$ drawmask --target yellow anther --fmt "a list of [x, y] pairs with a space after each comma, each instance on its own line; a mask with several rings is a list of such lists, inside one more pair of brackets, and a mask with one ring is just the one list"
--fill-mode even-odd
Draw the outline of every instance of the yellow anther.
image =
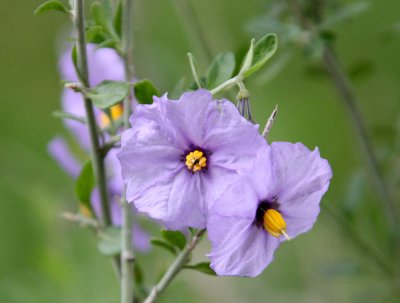
[[[112, 106], [110, 109], [110, 114], [113, 121], [118, 120], [123, 114], [123, 106], [120, 104], [119, 104]], [[102, 127], [106, 127], [110, 124], [110, 120], [108, 116], [106, 114], [102, 112], [101, 115], [101, 125]]]
[[268, 231], [269, 233], [275, 237], [279, 237], [283, 234], [289, 241], [290, 239], [291, 238], [287, 235], [286, 230], [286, 223], [282, 216], [277, 210], [273, 209], [268, 209], [264, 214], [263, 219], [263, 223], [264, 229]]
[[203, 157], [199, 160], [198, 164], [202, 167], [206, 167], [207, 163], [206, 165], [206, 160], [208, 160], [204, 157]]
[[198, 150], [194, 150], [194, 151], [189, 153], [185, 158], [186, 159], [185, 164], [190, 171], [196, 172], [201, 170], [207, 166], [207, 158], [205, 157], [203, 152]]

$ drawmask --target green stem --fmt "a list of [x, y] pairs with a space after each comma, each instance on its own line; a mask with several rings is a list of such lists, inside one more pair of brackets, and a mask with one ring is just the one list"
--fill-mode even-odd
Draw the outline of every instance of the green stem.
[[144, 303], [150, 303], [154, 302], [157, 298], [168, 286], [175, 277], [181, 270], [188, 260], [190, 254], [196, 246], [201, 239], [204, 233], [205, 233], [205, 229], [203, 229], [198, 231], [184, 249], [180, 253], [156, 286], [152, 289], [149, 295], [145, 300]]
[[242, 83], [242, 79], [243, 80], [241, 76], [238, 75], [226, 81], [210, 91], [212, 95], [215, 95], [220, 92], [224, 90], [233, 85], [240, 83]]
[[[126, 199], [126, 188], [124, 188], [122, 206], [122, 231], [121, 254], [121, 303], [132, 303], [134, 298], [134, 280], [133, 278], [135, 258], [132, 243], [132, 225], [133, 223], [132, 210], [131, 206]], [[133, 9], [133, 0], [123, 0], [122, 21], [122, 47], [125, 71], [125, 78], [128, 82], [132, 81], [133, 75], [133, 43], [132, 39]], [[133, 93], [131, 88], [128, 96], [124, 99], [124, 108], [123, 121], [124, 129], [128, 129], [130, 127], [129, 120], [132, 105]]]
[[[101, 203], [101, 218], [103, 227], [111, 224], [111, 219], [108, 200], [108, 194], [106, 182], [106, 176], [105, 169], [100, 147], [99, 139], [99, 135], [97, 131], [97, 126], [92, 101], [87, 97], [83, 95], [84, 99], [84, 104], [86, 115], [87, 123], [89, 130], [91, 146], [91, 156], [96, 182], [99, 188]], [[85, 89], [89, 89], [89, 78], [87, 61], [84, 14], [84, 7], [83, 0], [74, 0], [73, 24], [77, 33], [77, 42], [76, 40], [78, 58], [77, 59], [77, 72], [81, 86]]]

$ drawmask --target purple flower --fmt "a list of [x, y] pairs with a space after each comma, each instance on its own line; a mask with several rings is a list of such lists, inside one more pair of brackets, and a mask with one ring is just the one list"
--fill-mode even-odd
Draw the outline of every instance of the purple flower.
[[332, 176], [331, 168], [326, 160], [321, 158], [318, 149], [311, 152], [301, 143], [276, 142], [269, 147], [260, 149], [257, 161], [251, 176], [247, 181], [241, 181], [231, 186], [214, 205], [207, 225], [209, 238], [212, 244], [212, 249], [209, 255], [211, 266], [218, 275], [257, 276], [272, 262], [274, 253], [282, 241], [292, 238], [311, 229], [319, 213], [319, 204], [322, 197], [327, 190]]
[[134, 202], [139, 211], [148, 213], [151, 217], [163, 221], [169, 229], [181, 229], [187, 226], [204, 229], [208, 210], [221, 193], [240, 176], [240, 172], [252, 167], [258, 149], [266, 144], [258, 132], [258, 127], [245, 120], [232, 103], [227, 100], [212, 100], [211, 93], [203, 89], [194, 92], [184, 93], [179, 100], [169, 100], [165, 94], [160, 98], [154, 97], [154, 103], [150, 105], [139, 105], [130, 120], [133, 127], [123, 133], [121, 149], [119, 153], [124, 181], [127, 185], [127, 200]]
[[[115, 50], [102, 48], [97, 50], [95, 44], [88, 44], [87, 47], [90, 78], [91, 85], [96, 85], [105, 80], [124, 80], [124, 69], [123, 62]], [[107, 174], [107, 184], [110, 195], [110, 206], [112, 223], [117, 226], [121, 225], [121, 212], [119, 202], [123, 187], [123, 183], [120, 171], [120, 165], [116, 155], [116, 149], [110, 150], [105, 159], [105, 163]], [[82, 162], [77, 159], [71, 151], [66, 141], [61, 137], [56, 137], [48, 144], [48, 150], [51, 155], [69, 175], [70, 174], [75, 179], [79, 174]], [[62, 95], [62, 107], [64, 111], [79, 117], [85, 117], [85, 111], [81, 95], [69, 89], [65, 89]], [[90, 147], [90, 143], [88, 131], [86, 125], [77, 121], [71, 120], [65, 120], [65, 125], [77, 140], [80, 145], [85, 151], [89, 151]], [[63, 78], [70, 81], [78, 81], [71, 57], [71, 49], [69, 49], [61, 56], [59, 67]], [[149, 235], [136, 225], [133, 231], [134, 246], [141, 251], [145, 251], [150, 249]], [[100, 197], [97, 188], [92, 192], [91, 199], [91, 203], [96, 216], [100, 217]], [[95, 113], [98, 124], [102, 127], [107, 127], [109, 123], [109, 118], [100, 110], [95, 107]], [[116, 105], [111, 108], [111, 116], [115, 120], [122, 116], [123, 110], [122, 105]]]

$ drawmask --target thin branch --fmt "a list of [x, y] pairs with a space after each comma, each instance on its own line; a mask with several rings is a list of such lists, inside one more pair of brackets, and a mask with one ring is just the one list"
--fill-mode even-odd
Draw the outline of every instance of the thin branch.
[[339, 225], [339, 226], [343, 228], [347, 236], [353, 241], [350, 241], [364, 253], [368, 255], [375, 263], [377, 267], [390, 277], [392, 277], [395, 275], [394, 271], [394, 267], [389, 264], [378, 252], [361, 238], [359, 236], [354, 230], [348, 220], [347, 220], [337, 213], [332, 207], [327, 204], [322, 205], [326, 211]]
[[[340, 97], [347, 110], [352, 123], [354, 127], [356, 136], [362, 151], [371, 181], [377, 192], [379, 198], [384, 205], [387, 217], [388, 217], [394, 230], [398, 221], [397, 212], [393, 198], [388, 189], [379, 169], [378, 161], [374, 153], [373, 148], [367, 133], [365, 124], [357, 104], [359, 103], [349, 80], [343, 68], [335, 56], [330, 48], [326, 46], [323, 53], [323, 62], [327, 72], [331, 79]], [[305, 15], [301, 4], [296, 0], [291, 0], [290, 3], [294, 14], [297, 18], [299, 23], [306, 29], [310, 31], [315, 31], [315, 27], [311, 21]], [[320, 6], [318, 14], [322, 8]]]
[[[103, 226], [107, 226], [111, 224], [111, 219], [108, 200], [108, 195], [106, 183], [106, 176], [104, 164], [100, 148], [99, 139], [99, 135], [97, 131], [97, 126], [92, 102], [88, 97], [84, 96], [84, 107], [85, 107], [87, 123], [89, 130], [91, 145], [91, 156], [96, 182], [99, 188], [101, 203], [101, 209], [102, 215], [101, 217]], [[77, 73], [82, 86], [85, 89], [89, 88], [89, 78], [87, 61], [84, 14], [84, 7], [83, 0], [74, 0], [73, 22], [77, 35], [77, 62], [78, 68]]]
[[187, 262], [190, 254], [196, 246], [201, 239], [204, 233], [205, 233], [205, 229], [203, 229], [198, 231], [187, 245], [184, 250], [182, 250], [173, 263], [164, 275], [159, 282], [151, 291], [149, 295], [145, 300], [144, 303], [150, 303], [154, 302], [157, 298], [168, 286], [175, 277], [181, 270]]
[[[126, 188], [123, 189], [122, 212], [122, 231], [121, 254], [121, 303], [132, 303], [134, 299], [134, 278], [133, 280], [135, 258], [132, 243], [132, 231], [133, 219], [131, 206], [126, 199]], [[132, 81], [133, 75], [133, 39], [132, 35], [133, 15], [133, 0], [124, 0], [122, 10], [122, 45], [125, 73], [125, 80], [129, 82]], [[133, 98], [133, 92], [131, 88], [128, 95], [124, 101], [123, 123], [125, 131], [130, 127], [129, 120]]]

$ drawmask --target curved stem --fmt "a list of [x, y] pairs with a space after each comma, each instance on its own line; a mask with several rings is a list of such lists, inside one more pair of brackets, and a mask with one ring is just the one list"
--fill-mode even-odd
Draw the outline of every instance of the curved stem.
[[[102, 153], [100, 148], [99, 137], [93, 106], [91, 99], [83, 95], [84, 99], [84, 104], [86, 115], [87, 123], [89, 130], [91, 145], [91, 156], [96, 182], [99, 188], [101, 204], [101, 220], [103, 226], [107, 226], [111, 224], [111, 219], [108, 200], [108, 194], [106, 182], [106, 176], [104, 164], [101, 154]], [[77, 33], [77, 39], [76, 43], [77, 47], [77, 74], [82, 87], [85, 89], [89, 89], [89, 79], [86, 48], [85, 32], [84, 9], [83, 0], [74, 0], [73, 24]]]
[[149, 295], [145, 300], [144, 303], [152, 303], [157, 299], [158, 295], [162, 293], [180, 271], [187, 262], [190, 254], [196, 246], [201, 239], [204, 233], [205, 233], [205, 229], [203, 229], [198, 231], [184, 249], [180, 253], [156, 286], [152, 289]]

